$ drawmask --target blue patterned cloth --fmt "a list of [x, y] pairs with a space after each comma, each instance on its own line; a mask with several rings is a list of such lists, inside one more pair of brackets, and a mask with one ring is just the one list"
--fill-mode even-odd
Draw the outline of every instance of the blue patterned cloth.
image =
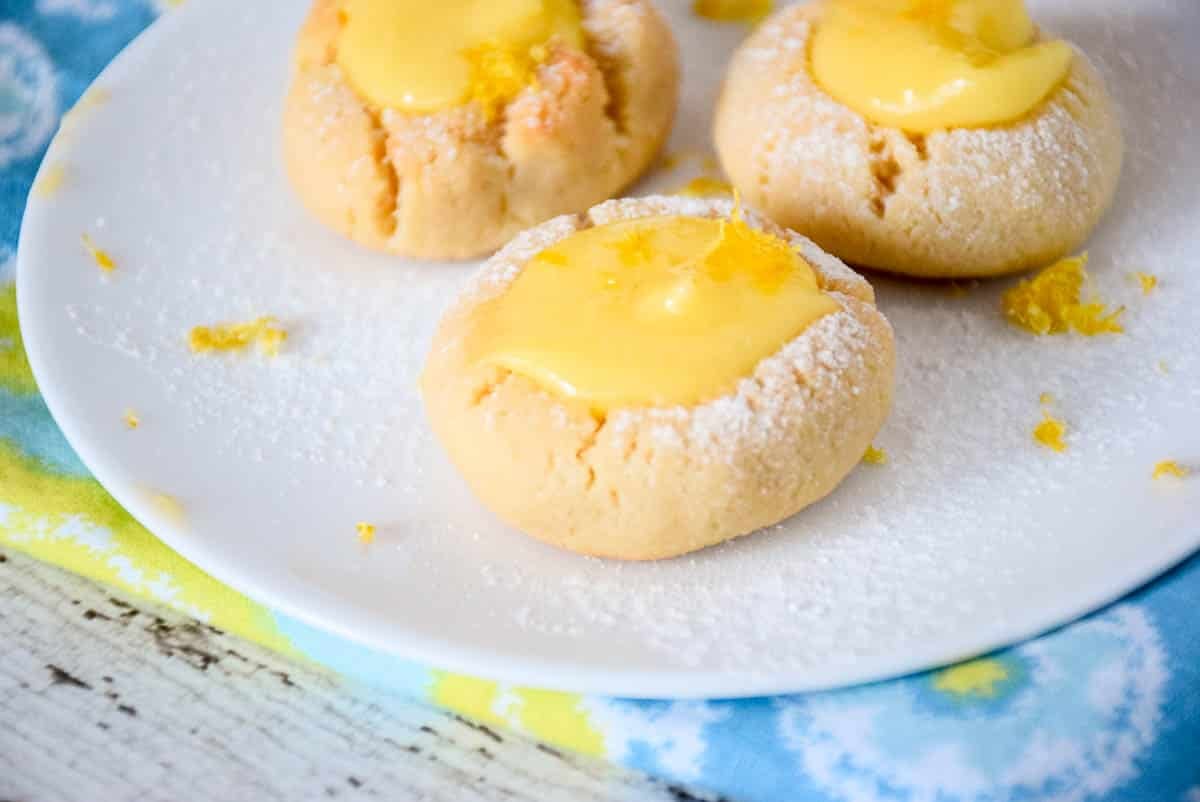
[[[511, 726], [562, 746], [600, 755], [665, 779], [749, 802], [796, 800], [859, 802], [984, 802], [1006, 800], [1200, 802], [1200, 631], [1195, 610], [1200, 594], [1200, 559], [1194, 558], [1149, 587], [1081, 622], [1012, 649], [940, 671], [837, 692], [724, 702], [637, 702], [515, 689], [412, 665], [338, 639], [244, 600], [188, 567], [171, 576], [199, 599], [227, 593], [221, 605], [243, 617], [232, 627], [273, 647], [324, 663], [354, 682], [383, 683], [497, 724]], [[147, 0], [3, 0], [0, 16], [0, 285], [9, 281], [22, 209], [38, 164], [62, 113], [115, 53], [172, 3]], [[102, 517], [114, 544], [139, 542], [135, 523], [108, 507], [53, 425], [17, 354], [0, 355], [0, 541], [102, 579], [107, 577], [99, 545], [85, 554], [39, 546], [56, 536], [44, 521], [55, 512], [32, 503], [29, 488], [48, 488], [89, 506], [83, 513]], [[0, 331], [0, 344], [11, 352], [21, 346], [16, 331]], [[142, 592], [125, 571], [123, 586]], [[5, 493], [20, 484], [25, 496]]]

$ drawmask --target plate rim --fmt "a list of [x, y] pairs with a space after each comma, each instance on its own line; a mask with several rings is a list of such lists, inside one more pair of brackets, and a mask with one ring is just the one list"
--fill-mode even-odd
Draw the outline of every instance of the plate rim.
[[[18, 318], [28, 360], [42, 399], [68, 444], [100, 485], [151, 534], [197, 568], [274, 613], [280, 613], [312, 627], [426, 669], [460, 673], [518, 686], [633, 699], [736, 699], [828, 690], [894, 679], [928, 671], [1017, 644], [1058, 629], [1130, 595], [1177, 566], [1200, 549], [1200, 538], [1127, 565], [1121, 582], [1092, 580], [1089, 592], [1072, 595], [1070, 602], [1052, 605], [1027, 621], [979, 630], [975, 638], [959, 638], [953, 649], [940, 640], [902, 656], [891, 654], [838, 661], [818, 670], [770, 671], [767, 676], [748, 671], [674, 669], [661, 671], [597, 669], [540, 657], [523, 658], [417, 633], [401, 637], [383, 630], [380, 615], [341, 601], [323, 601], [310, 607], [292, 593], [287, 583], [270, 576], [266, 581], [221, 555], [198, 533], [185, 531], [117, 479], [119, 460], [92, 445], [66, 410], [66, 396], [38, 332], [39, 311], [30, 299], [36, 269], [30, 254], [46, 201], [29, 194], [22, 216], [16, 256], [16, 289]], [[219, 14], [220, 2], [190, 3], [159, 18], [126, 45], [92, 82], [101, 83], [115, 72], [132, 71], [158, 44], [202, 14]], [[42, 160], [35, 182], [50, 165], [53, 141]]]

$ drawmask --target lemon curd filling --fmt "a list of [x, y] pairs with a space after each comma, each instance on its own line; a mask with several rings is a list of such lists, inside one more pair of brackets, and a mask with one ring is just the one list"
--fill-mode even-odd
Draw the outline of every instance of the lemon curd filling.
[[377, 106], [424, 114], [479, 100], [487, 116], [493, 116], [496, 104], [511, 98], [533, 81], [537, 64], [546, 57], [546, 45], [553, 40], [579, 48], [583, 42], [578, 0], [345, 0], [340, 11], [341, 26], [336, 59], [352, 86]]
[[1065, 79], [1074, 53], [1064, 41], [1037, 41], [1035, 28], [1021, 0], [831, 0], [811, 39], [810, 60], [814, 79], [832, 97], [876, 123], [924, 134], [938, 129], [983, 127], [1011, 122], [1027, 114]]
[[522, 374], [555, 393], [584, 403], [600, 415], [613, 408], [696, 404], [732, 391], [738, 380], [752, 374], [758, 362], [774, 353], [819, 318], [840, 307], [819, 288], [814, 272], [788, 242], [749, 227], [736, 212], [732, 220], [718, 220], [679, 216], [662, 216], [617, 222], [577, 232], [534, 257], [504, 293], [480, 305], [467, 344], [470, 359]]

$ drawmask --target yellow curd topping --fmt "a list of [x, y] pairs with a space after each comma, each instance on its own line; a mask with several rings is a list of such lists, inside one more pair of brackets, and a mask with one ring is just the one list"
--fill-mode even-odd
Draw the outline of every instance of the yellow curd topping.
[[922, 134], [945, 128], [976, 128], [1011, 122], [1027, 114], [1065, 79], [1073, 56], [1070, 46], [1062, 41], [1036, 42], [1035, 28], [1021, 0], [831, 0], [811, 40], [811, 66], [815, 80], [831, 96], [874, 122]]
[[758, 362], [777, 351], [814, 321], [840, 307], [818, 287], [814, 271], [787, 242], [749, 227], [737, 212], [729, 221], [670, 215], [624, 221], [583, 230], [544, 250], [529, 263], [503, 294], [480, 305], [468, 343], [470, 358], [524, 375], [558, 395], [585, 402], [596, 415], [618, 407], [693, 405], [732, 391], [738, 380], [752, 374]]
[[546, 46], [552, 39], [579, 48], [583, 43], [578, 0], [439, 0], [431, 3], [420, 0], [344, 0], [340, 15], [342, 26], [338, 40], [337, 61], [353, 86], [376, 105], [416, 113], [433, 112], [477, 100], [490, 120], [498, 105], [509, 100], [534, 80], [536, 67], [546, 56]]

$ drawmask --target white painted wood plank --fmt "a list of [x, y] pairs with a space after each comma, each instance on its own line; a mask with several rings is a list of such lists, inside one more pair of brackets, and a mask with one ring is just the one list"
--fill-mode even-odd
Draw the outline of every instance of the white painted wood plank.
[[706, 798], [598, 761], [566, 755], [515, 735], [498, 733], [391, 693], [343, 684], [324, 670], [292, 662], [253, 644], [199, 624], [175, 612], [121, 594], [10, 551], [0, 550], [0, 800], [16, 802], [149, 802], [332, 799], [382, 799], [469, 802], [488, 800], [597, 802], [635, 800], [684, 802]]

